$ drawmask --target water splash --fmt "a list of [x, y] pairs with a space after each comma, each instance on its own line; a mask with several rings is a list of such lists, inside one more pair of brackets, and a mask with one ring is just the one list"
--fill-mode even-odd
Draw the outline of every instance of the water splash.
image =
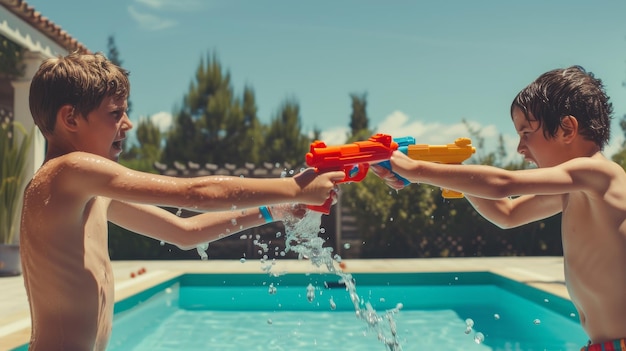
[[[333, 249], [329, 247], [324, 247], [325, 241], [319, 237], [322, 213], [307, 211], [306, 215], [301, 220], [296, 220], [287, 218], [284, 222], [285, 228], [285, 252], [293, 252], [297, 254], [299, 259], [307, 259], [317, 267], [326, 267], [329, 272], [335, 274], [345, 286], [355, 310], [356, 317], [366, 323], [368, 327], [386, 347], [390, 351], [401, 351], [402, 349], [398, 335], [394, 315], [398, 313], [403, 306], [399, 304], [394, 308], [386, 311], [383, 316], [379, 315], [369, 302], [362, 301], [357, 292], [355, 281], [351, 274], [344, 272], [334, 264], [341, 262], [341, 257], [337, 255], [332, 256]], [[310, 303], [315, 299], [315, 288], [310, 283], [307, 287], [307, 298]], [[331, 297], [330, 303], [331, 309], [337, 308]], [[270, 269], [266, 266], [262, 268], [269, 273]]]

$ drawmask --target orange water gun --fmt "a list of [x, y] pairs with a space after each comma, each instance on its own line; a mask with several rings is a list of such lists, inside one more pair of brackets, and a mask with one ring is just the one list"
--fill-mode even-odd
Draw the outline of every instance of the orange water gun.
[[[416, 144], [413, 136], [393, 139], [399, 144], [398, 150], [404, 153], [409, 157], [413, 159], [446, 164], [460, 164], [465, 160], [472, 156], [475, 152], [475, 148], [471, 144], [471, 139], [467, 138], [457, 138], [454, 143], [442, 145]], [[442, 196], [445, 198], [463, 198], [463, 194], [449, 189], [442, 189]], [[384, 161], [379, 164], [392, 171], [391, 165], [389, 161]], [[411, 182], [394, 173], [406, 186]]]
[[[345, 178], [337, 183], [350, 182], [358, 182], [364, 179], [368, 172], [370, 163], [378, 163], [390, 159], [392, 152], [398, 149], [398, 145], [389, 134], [378, 134], [371, 136], [367, 141], [359, 141], [347, 144], [334, 146], [328, 146], [323, 142], [318, 140], [313, 142], [310, 146], [310, 150], [306, 155], [306, 162], [308, 166], [313, 167], [319, 172], [336, 171], [341, 170], [345, 172]], [[328, 214], [332, 205], [332, 198], [329, 198], [325, 203], [319, 206], [308, 205], [308, 208], [323, 213]]]

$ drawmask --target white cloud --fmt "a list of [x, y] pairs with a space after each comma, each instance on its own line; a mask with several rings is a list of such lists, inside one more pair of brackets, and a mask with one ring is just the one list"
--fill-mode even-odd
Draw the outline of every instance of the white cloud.
[[155, 124], [159, 129], [162, 132], [168, 131], [171, 126], [172, 122], [172, 114], [167, 112], [159, 112], [155, 114], [154, 114], [149, 117], [151, 122]]
[[[389, 134], [395, 137], [411, 136], [415, 138], [417, 143], [424, 144], [445, 144], [454, 142], [455, 139], [461, 137], [470, 137], [466, 124], [458, 123], [446, 125], [441, 123], [435, 122], [427, 123], [417, 120], [411, 121], [407, 115], [400, 111], [395, 111], [386, 117], [378, 126], [375, 132]], [[498, 134], [497, 128], [493, 125], [483, 126], [475, 122], [469, 121], [468, 123], [474, 128], [480, 130], [482, 136], [486, 139], [496, 137]]]
[[207, 5], [207, 2], [199, 0], [135, 0], [136, 3], [140, 4], [155, 10], [166, 10], [187, 11], [189, 12], [196, 11], [203, 8]]
[[[412, 120], [404, 113], [400, 111], [394, 111], [383, 120], [377, 127], [375, 131], [378, 133], [385, 133], [397, 137], [411, 136], [415, 138], [417, 143], [424, 144], [438, 145], [452, 143], [459, 137], [466, 137], [471, 138], [468, 128], [468, 124], [473, 130], [479, 131], [480, 135], [484, 140], [483, 149], [476, 151], [487, 153], [494, 152], [498, 149], [499, 137], [501, 133], [495, 125], [483, 125], [475, 121], [467, 121], [467, 125], [461, 122], [450, 124], [445, 124], [437, 122], [427, 122], [416, 120]], [[516, 151], [518, 140], [517, 135], [503, 135], [504, 145], [507, 156], [505, 162], [511, 161], [521, 157]], [[475, 146], [478, 140], [472, 140]]]
[[150, 31], [166, 29], [177, 25], [177, 22], [173, 20], [161, 17], [135, 9], [133, 6], [129, 6], [128, 9], [130, 15], [138, 24], [142, 29], [150, 30]]
[[320, 136], [323, 141], [328, 145], [336, 145], [343, 144], [346, 142], [349, 131], [349, 127], [335, 127], [332, 129], [322, 131]]

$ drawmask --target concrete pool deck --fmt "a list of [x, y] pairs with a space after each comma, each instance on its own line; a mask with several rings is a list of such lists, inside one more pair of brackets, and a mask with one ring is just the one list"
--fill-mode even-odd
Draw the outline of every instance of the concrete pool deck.
[[[440, 258], [344, 260], [345, 265], [344, 271], [349, 273], [384, 272], [452, 272], [489, 271], [526, 284], [564, 298], [569, 298], [564, 282], [563, 261], [562, 257], [486, 257], [484, 258]], [[157, 284], [185, 273], [256, 273], [263, 274], [262, 265], [258, 260], [249, 260], [242, 264], [239, 260], [211, 260], [203, 261], [198, 259], [191, 261], [113, 261], [116, 301], [126, 298]], [[0, 351], [10, 350], [28, 342], [30, 334], [30, 319], [28, 303], [22, 276], [0, 278], [0, 290], [2, 294], [0, 300]], [[277, 259], [271, 272], [305, 273], [326, 272], [325, 268], [314, 267], [308, 260], [283, 260]], [[136, 273], [145, 268], [145, 274]]]

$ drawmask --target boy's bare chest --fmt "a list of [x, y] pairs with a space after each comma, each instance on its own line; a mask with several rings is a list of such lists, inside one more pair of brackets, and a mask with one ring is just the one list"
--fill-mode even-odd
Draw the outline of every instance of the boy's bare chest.
[[587, 253], [592, 247], [615, 244], [614, 242], [618, 228], [612, 214], [614, 209], [610, 208], [607, 204], [580, 193], [576, 193], [568, 196], [564, 202], [564, 208], [562, 214], [561, 230], [562, 234], [563, 247], [565, 255], [576, 255], [583, 252]]

